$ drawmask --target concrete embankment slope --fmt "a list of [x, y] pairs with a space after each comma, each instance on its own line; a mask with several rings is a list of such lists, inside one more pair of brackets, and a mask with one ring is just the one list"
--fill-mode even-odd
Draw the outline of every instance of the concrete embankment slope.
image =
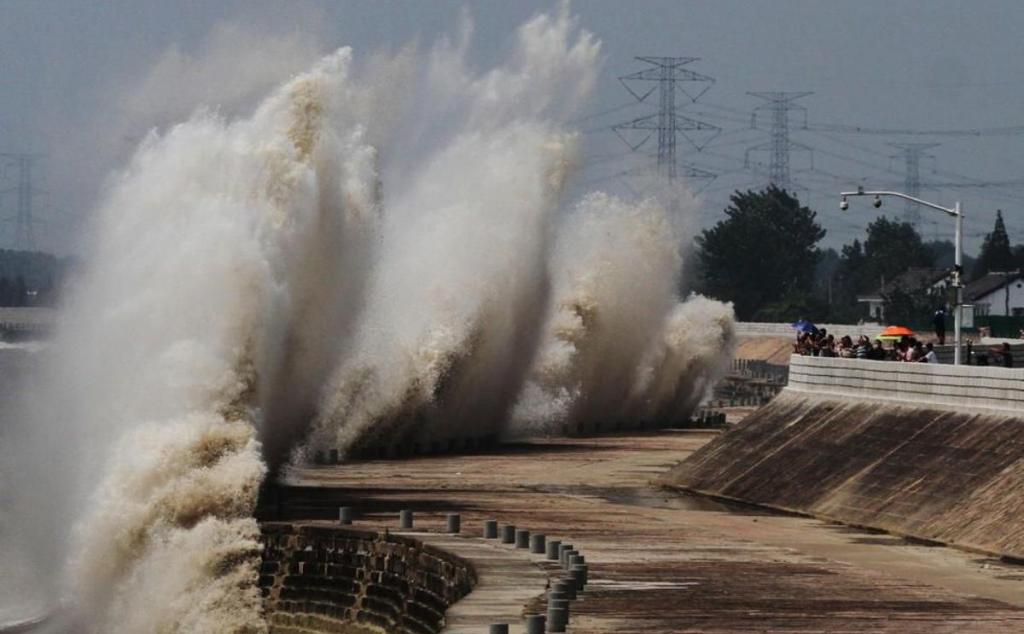
[[675, 467], [665, 478], [667, 484], [695, 491], [998, 554], [1024, 559], [1024, 370], [945, 366], [793, 357], [788, 387], [773, 401]]

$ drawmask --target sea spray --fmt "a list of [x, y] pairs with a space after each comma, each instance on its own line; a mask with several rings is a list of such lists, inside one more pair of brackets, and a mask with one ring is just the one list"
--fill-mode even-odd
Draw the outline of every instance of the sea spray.
[[688, 226], [684, 218], [694, 207], [685, 197], [649, 198], [631, 203], [599, 192], [584, 197], [563, 219], [551, 259], [552, 297], [542, 340], [529, 378], [515, 411], [508, 435], [575, 432], [642, 423], [672, 424], [685, 421], [712, 381], [718, 378], [730, 359], [732, 340], [730, 307], [697, 296], [682, 303], [677, 299]]
[[[59, 344], [62, 377], [55, 383], [72, 411], [82, 457], [82, 482], [101, 481], [77, 530], [71, 577], [83, 627], [94, 632], [265, 632], [256, 582], [259, 532], [252, 514], [266, 469], [256, 433], [263, 430], [271, 464], [288, 450], [297, 417], [282, 415], [282, 402], [305, 412], [337, 350], [332, 337], [351, 317], [345, 307], [358, 304], [359, 283], [346, 282], [347, 267], [356, 267], [377, 221], [376, 152], [361, 141], [363, 128], [354, 118], [346, 85], [351, 53], [344, 48], [280, 88], [247, 119], [228, 121], [202, 110], [189, 120], [145, 141], [128, 167], [115, 177], [99, 216], [99, 240], [65, 313]], [[268, 410], [281, 417], [269, 433]], [[293, 387], [296, 396], [280, 396]]]
[[372, 60], [373, 74], [353, 68], [350, 50], [340, 49], [275, 91], [248, 116], [231, 120], [202, 108], [185, 122], [148, 136], [125, 169], [113, 177], [98, 215], [95, 242], [62, 319], [50, 419], [66, 424], [65, 439], [79, 453], [75, 478], [88, 502], [77, 525], [71, 578], [84, 629], [99, 632], [266, 632], [256, 585], [258, 528], [252, 517], [260, 482], [287, 458], [300, 462], [328, 449], [349, 453], [374, 443], [431, 442], [466, 436], [555, 433], [617, 418], [684, 418], [720, 371], [731, 344], [731, 308], [703, 298], [678, 299], [686, 233], [680, 221], [694, 206], [658, 196], [632, 202], [594, 193], [573, 206], [563, 199], [578, 162], [578, 137], [567, 124], [596, 82], [601, 47], [573, 20], [564, 4], [554, 14], [537, 16], [518, 29], [509, 57], [492, 70], [476, 70], [467, 62], [468, 19], [456, 43], [444, 40], [423, 57], [410, 48]]

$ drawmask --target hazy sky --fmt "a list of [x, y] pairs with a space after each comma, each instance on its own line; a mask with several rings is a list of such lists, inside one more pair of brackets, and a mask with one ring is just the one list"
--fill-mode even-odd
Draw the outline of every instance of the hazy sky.
[[[841, 124], [903, 129], [980, 129], [1024, 124], [1024, 3], [1015, 0], [987, 1], [645, 1], [590, 0], [571, 4], [582, 25], [602, 40], [607, 61], [589, 113], [618, 110], [578, 122], [586, 134], [587, 163], [581, 182], [622, 191], [621, 173], [628, 149], [609, 129], [609, 125], [653, 112], [646, 104], [634, 105], [616, 77], [644, 68], [633, 56], [700, 56], [689, 68], [718, 80], [701, 100], [687, 108], [691, 116], [723, 127], [723, 134], [699, 154], [680, 138], [681, 159], [720, 175], [713, 182], [693, 181], [703, 192], [702, 224], [716, 222], [730, 190], [763, 185], [767, 153], [751, 153], [751, 165], [744, 166], [745, 148], [768, 140], [767, 130], [750, 130], [750, 112], [759, 102], [748, 91], [813, 91], [804, 100], [810, 125]], [[47, 220], [35, 228], [42, 248], [70, 250], [97, 195], [103, 176], [122, 161], [146, 129], [185, 117], [200, 102], [231, 109], [242, 107], [323, 52], [349, 44], [362, 56], [417, 39], [425, 44], [454, 29], [461, 10], [468, 8], [475, 23], [474, 55], [483, 68], [507, 52], [512, 31], [536, 12], [552, 8], [552, 2], [385, 2], [104, 0], [0, 0], [0, 152], [44, 152], [38, 215]], [[921, 193], [941, 203], [963, 198], [967, 214], [968, 249], [974, 250], [992, 224], [996, 208], [1002, 208], [1013, 240], [1024, 241], [1024, 151], [1024, 134], [960, 138], [853, 135], [801, 129], [803, 116], [794, 115], [792, 140], [814, 149], [810, 152], [793, 152], [791, 162], [799, 194], [820, 213], [833, 247], [860, 235], [877, 212], [864, 200], [841, 215], [835, 193], [855, 183], [902, 187], [903, 164], [888, 143], [940, 141], [921, 165], [922, 182], [945, 184]], [[924, 210], [924, 237], [952, 236], [952, 222]], [[13, 223], [0, 226], [0, 247], [12, 244]], [[14, 195], [1, 198], [7, 216], [13, 213]], [[997, 186], [955, 188], [974, 179]], [[899, 215], [904, 207], [893, 201], [882, 210]], [[14, 184], [7, 168], [0, 190]]]

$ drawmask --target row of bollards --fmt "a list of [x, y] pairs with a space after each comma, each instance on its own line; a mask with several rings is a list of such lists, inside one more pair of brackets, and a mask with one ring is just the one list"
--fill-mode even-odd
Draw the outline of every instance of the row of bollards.
[[[446, 533], [457, 534], [461, 532], [461, 516], [457, 513], [450, 513], [446, 515]], [[414, 515], [412, 510], [404, 509], [399, 511], [399, 525], [402, 530], [411, 530], [414, 526]], [[339, 522], [344, 525], [351, 525], [355, 518], [355, 511], [354, 507], [339, 507]], [[498, 527], [495, 521], [495, 530]]]
[[[578, 599], [578, 594], [582, 592], [588, 581], [588, 568], [585, 558], [572, 544], [564, 543], [559, 540], [548, 540], [544, 534], [530, 532], [510, 524], [500, 526], [500, 542], [524, 549], [528, 548], [530, 553], [541, 555], [551, 561], [557, 561], [565, 572], [563, 576], [555, 580], [548, 591], [546, 613], [525, 615], [525, 630], [527, 634], [561, 633], [566, 631], [569, 622], [570, 602]], [[497, 520], [485, 520], [483, 535], [485, 539], [499, 539], [499, 525]], [[504, 623], [490, 625], [490, 634], [508, 633], [509, 624]]]
[[[531, 614], [525, 616], [526, 634], [564, 633], [568, 624], [570, 602], [576, 600], [588, 582], [588, 568], [585, 557], [570, 544], [555, 540], [548, 540], [544, 534], [531, 532], [511, 524], [499, 526], [498, 520], [491, 519], [484, 522], [483, 537], [487, 539], [500, 539], [501, 543], [512, 545], [518, 549], [528, 549], [531, 554], [543, 555], [549, 560], [558, 562], [566, 574], [553, 582], [548, 592], [546, 614]], [[461, 532], [461, 516], [457, 513], [447, 513], [446, 518], [446, 533], [457, 534]], [[413, 510], [403, 509], [399, 511], [400, 529], [411, 530], [415, 524]], [[355, 508], [339, 507], [338, 513], [340, 524], [351, 525], [355, 518]], [[491, 624], [489, 634], [508, 634], [509, 624]]]

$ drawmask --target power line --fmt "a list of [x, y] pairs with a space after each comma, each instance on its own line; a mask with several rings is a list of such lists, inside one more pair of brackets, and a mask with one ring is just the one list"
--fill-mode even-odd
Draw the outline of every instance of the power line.
[[860, 126], [833, 124], [812, 124], [808, 129], [816, 131], [824, 131], [851, 134], [898, 136], [966, 137], [1000, 136], [1019, 135], [1024, 134], [1024, 126], [1012, 126], [972, 129], [951, 129], [947, 130], [937, 129], [909, 129], [875, 128]]

